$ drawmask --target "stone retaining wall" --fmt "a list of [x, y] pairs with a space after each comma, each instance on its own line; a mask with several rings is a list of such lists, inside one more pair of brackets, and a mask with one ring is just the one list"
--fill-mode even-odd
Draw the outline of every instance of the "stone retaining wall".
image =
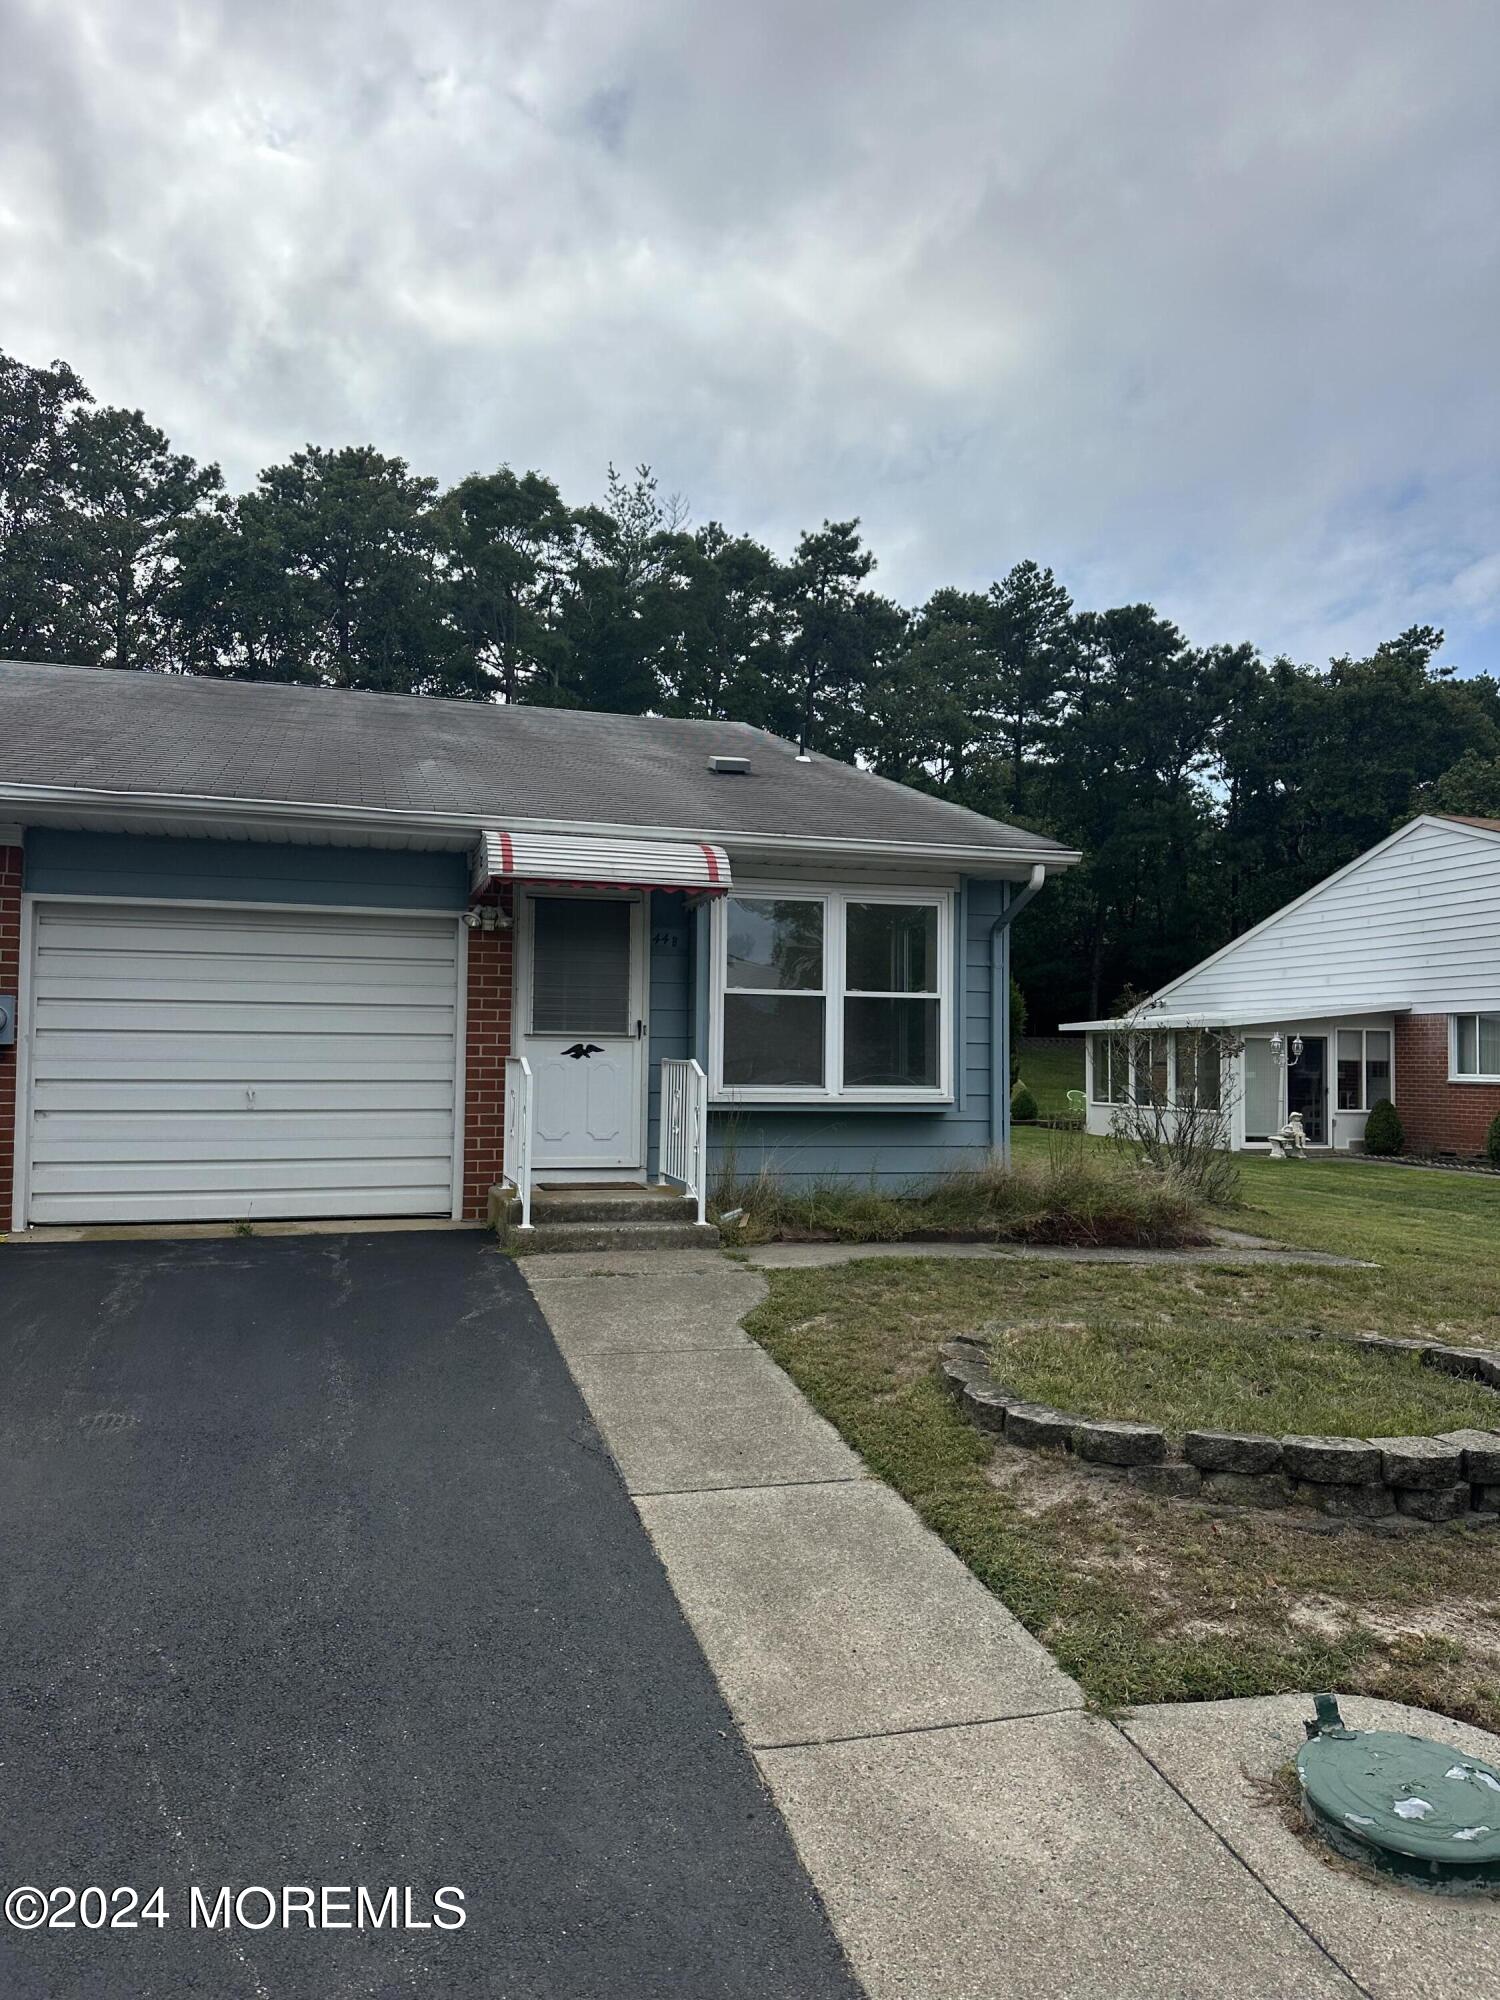
[[[1364, 1521], [1397, 1515], [1426, 1523], [1472, 1516], [1500, 1516], [1500, 1431], [1460, 1430], [1429, 1437], [1280, 1437], [1192, 1429], [1178, 1440], [1156, 1425], [1080, 1417], [1030, 1401], [994, 1379], [985, 1341], [965, 1336], [940, 1348], [943, 1379], [976, 1425], [1018, 1447], [1063, 1449], [1087, 1465], [1117, 1469], [1139, 1488], [1165, 1496], [1261, 1507], [1310, 1506], [1338, 1518]], [[1420, 1351], [1423, 1363], [1500, 1390], [1500, 1355], [1415, 1341], [1360, 1335], [1357, 1345], [1401, 1352]]]

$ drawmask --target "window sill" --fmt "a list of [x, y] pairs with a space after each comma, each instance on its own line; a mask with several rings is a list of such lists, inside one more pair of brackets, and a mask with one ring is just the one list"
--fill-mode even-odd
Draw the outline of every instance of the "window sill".
[[1500, 1085], [1500, 1074], [1450, 1074], [1447, 1079], [1449, 1084], [1466, 1085], [1477, 1085], [1493, 1087]]
[[720, 1109], [750, 1108], [788, 1110], [907, 1109], [941, 1109], [954, 1104], [952, 1093], [927, 1091], [897, 1092], [858, 1092], [839, 1094], [785, 1089], [781, 1090], [715, 1092], [710, 1095], [710, 1106]]

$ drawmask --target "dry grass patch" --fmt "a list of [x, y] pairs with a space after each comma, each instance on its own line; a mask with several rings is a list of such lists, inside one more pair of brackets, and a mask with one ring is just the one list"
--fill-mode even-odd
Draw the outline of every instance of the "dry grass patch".
[[792, 1186], [770, 1173], [743, 1181], [729, 1167], [712, 1195], [712, 1212], [717, 1216], [739, 1210], [733, 1241], [743, 1244], [780, 1240], [888, 1241], [958, 1237], [1038, 1243], [1130, 1247], [1171, 1247], [1209, 1241], [1199, 1201], [1170, 1176], [1136, 1166], [1120, 1154], [1091, 1147], [1076, 1134], [1050, 1134], [1047, 1146], [1007, 1169], [996, 1165], [952, 1174], [897, 1194], [838, 1180]]

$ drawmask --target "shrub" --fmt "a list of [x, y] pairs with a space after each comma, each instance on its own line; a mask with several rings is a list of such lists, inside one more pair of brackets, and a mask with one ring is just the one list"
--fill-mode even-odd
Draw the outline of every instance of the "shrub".
[[1039, 1115], [1039, 1108], [1035, 1096], [1024, 1082], [1018, 1079], [1011, 1092], [1010, 1106], [1012, 1121], [1019, 1123], [1034, 1123]]
[[1493, 1164], [1500, 1165], [1500, 1115], [1498, 1115], [1488, 1128], [1485, 1143], [1485, 1155]]
[[1405, 1141], [1402, 1123], [1391, 1100], [1383, 1097], [1373, 1105], [1368, 1115], [1364, 1137], [1364, 1149], [1367, 1154], [1379, 1156], [1398, 1155], [1404, 1151]]
[[1170, 1176], [1208, 1207], [1224, 1209], [1241, 1205], [1240, 1169], [1230, 1148], [1233, 1103], [1231, 1059], [1243, 1046], [1232, 1036], [1214, 1029], [1188, 1029], [1167, 1033], [1136, 1020], [1113, 1039], [1112, 1064], [1123, 1062], [1134, 1087], [1111, 1114], [1111, 1132], [1116, 1145], [1128, 1157], [1157, 1172]]

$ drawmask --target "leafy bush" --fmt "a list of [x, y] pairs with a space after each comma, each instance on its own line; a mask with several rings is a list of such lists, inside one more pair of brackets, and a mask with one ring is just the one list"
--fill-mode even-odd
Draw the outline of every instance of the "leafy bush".
[[1379, 1156], [1398, 1155], [1404, 1151], [1405, 1139], [1401, 1121], [1391, 1100], [1383, 1097], [1372, 1106], [1367, 1119], [1364, 1137], [1364, 1149], [1367, 1154]]
[[1018, 1079], [1011, 1092], [1010, 1106], [1012, 1121], [1019, 1123], [1031, 1123], [1036, 1121], [1039, 1115], [1039, 1109], [1036, 1098], [1024, 1082]]
[[1493, 1163], [1500, 1166], [1500, 1115], [1498, 1115], [1488, 1128], [1485, 1143], [1485, 1155]]
[[736, 1243], [826, 1238], [847, 1242], [956, 1237], [1132, 1247], [1168, 1247], [1205, 1241], [1200, 1204], [1191, 1191], [1173, 1177], [1088, 1147], [1076, 1135], [1059, 1133], [1045, 1158], [1007, 1168], [996, 1162], [899, 1193], [886, 1193], [871, 1185], [826, 1180], [793, 1188], [768, 1172], [745, 1184], [723, 1175], [711, 1203], [716, 1216], [737, 1208], [744, 1214], [729, 1233]]

